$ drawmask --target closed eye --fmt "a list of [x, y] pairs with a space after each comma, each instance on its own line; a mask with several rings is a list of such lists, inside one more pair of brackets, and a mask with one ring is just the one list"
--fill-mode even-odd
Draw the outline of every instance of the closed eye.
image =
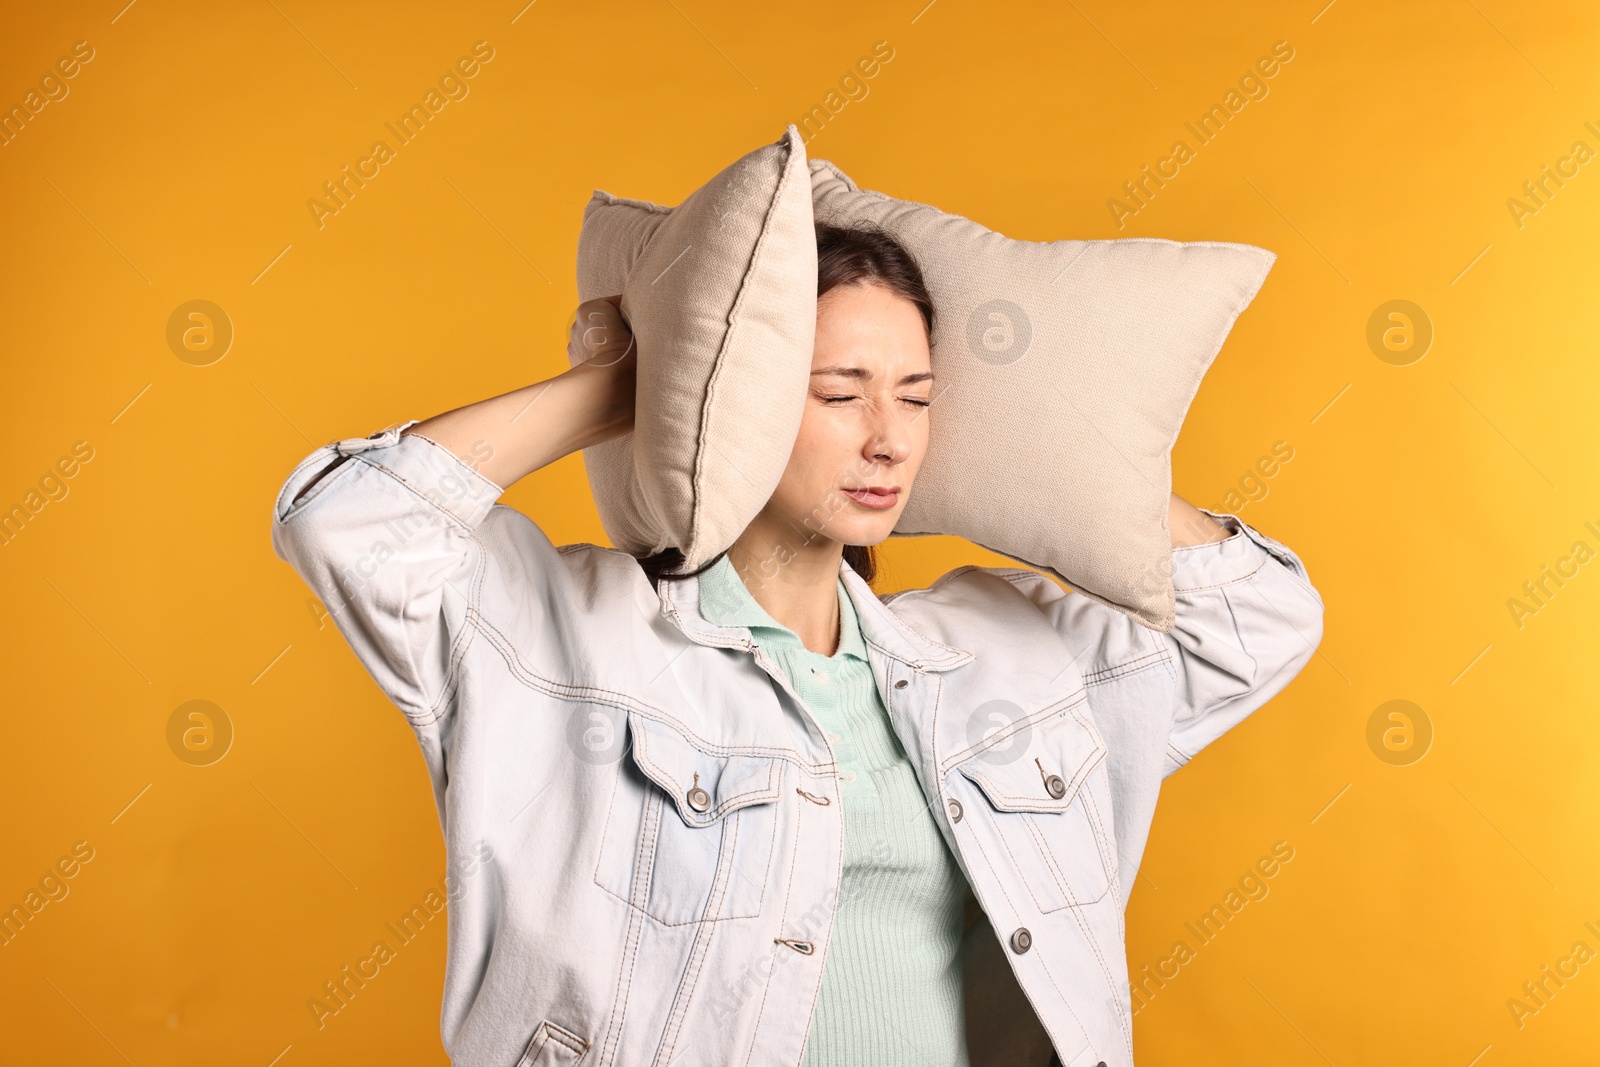
[[[859, 398], [851, 395], [832, 395], [819, 398], [826, 404], [833, 404], [839, 402], [846, 402]], [[927, 408], [931, 406], [931, 400], [926, 400], [910, 397], [901, 398], [901, 400], [921, 408]]]

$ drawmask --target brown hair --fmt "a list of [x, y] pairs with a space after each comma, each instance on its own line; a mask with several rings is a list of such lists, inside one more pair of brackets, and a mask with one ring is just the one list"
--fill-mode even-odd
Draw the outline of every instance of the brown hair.
[[[912, 254], [893, 236], [879, 225], [863, 222], [842, 226], [820, 222], [816, 223], [818, 263], [818, 298], [841, 286], [876, 284], [912, 302], [921, 314], [931, 349], [934, 329], [934, 306], [919, 266]], [[637, 559], [654, 587], [662, 580], [677, 580], [702, 573], [722, 559], [726, 549], [692, 572], [674, 573], [674, 569], [684, 563], [681, 549], [673, 547]], [[844, 560], [870, 585], [878, 573], [874, 546], [843, 545]]]

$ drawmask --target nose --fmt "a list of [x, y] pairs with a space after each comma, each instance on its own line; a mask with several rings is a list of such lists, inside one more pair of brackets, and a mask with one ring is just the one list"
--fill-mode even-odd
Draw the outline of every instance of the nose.
[[893, 411], [880, 410], [873, 419], [869, 436], [863, 447], [863, 457], [871, 463], [892, 466], [905, 462], [910, 453], [910, 426], [904, 417]]

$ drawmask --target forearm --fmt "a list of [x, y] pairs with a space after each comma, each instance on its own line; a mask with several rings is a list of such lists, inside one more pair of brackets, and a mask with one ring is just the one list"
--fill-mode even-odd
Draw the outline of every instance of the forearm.
[[579, 449], [616, 437], [631, 430], [633, 413], [631, 389], [618, 387], [632, 369], [622, 364], [582, 363], [551, 379], [433, 416], [408, 429], [406, 433], [419, 433], [451, 451], [496, 485], [506, 489], [523, 477]]
[[1225, 540], [1231, 533], [1210, 517], [1173, 492], [1170, 496], [1169, 515], [1169, 527], [1172, 548], [1184, 547]]

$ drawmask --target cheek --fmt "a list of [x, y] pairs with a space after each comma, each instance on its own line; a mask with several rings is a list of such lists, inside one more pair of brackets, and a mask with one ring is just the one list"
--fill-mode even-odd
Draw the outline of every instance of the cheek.
[[930, 442], [932, 428], [931, 415], [925, 411], [915, 425], [913, 455], [909, 462], [919, 469], [926, 456]]
[[793, 451], [774, 497], [790, 511], [803, 511], [815, 506], [819, 500], [841, 482], [841, 473], [849, 464], [851, 453], [848, 446], [841, 446], [842, 436], [837, 427], [830, 425], [826, 419], [807, 418], [801, 425]]
[[900, 481], [909, 486], [913, 483], [926, 457], [929, 445], [930, 429], [927, 414], [923, 414], [911, 427], [906, 439], [908, 446], [907, 456], [901, 467]]

